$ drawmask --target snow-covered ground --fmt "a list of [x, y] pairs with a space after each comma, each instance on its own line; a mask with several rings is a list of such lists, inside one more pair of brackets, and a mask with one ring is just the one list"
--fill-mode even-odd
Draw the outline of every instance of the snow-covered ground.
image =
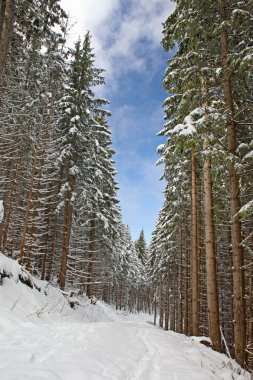
[[[81, 300], [82, 304], [75, 310], [70, 308], [66, 299], [58, 289], [49, 286], [44, 282], [31, 278], [32, 288], [19, 281], [19, 276], [22, 272], [21, 268], [14, 262], [0, 254], [0, 272], [9, 273], [10, 278], [4, 277], [0, 286], [0, 380], [7, 380], [166, 380], [209, 380], [213, 379], [234, 380], [250, 379], [249, 374], [241, 372], [234, 362], [230, 362], [226, 356], [215, 352], [190, 338], [171, 332], [166, 332], [148, 323], [152, 318], [146, 314], [133, 315], [122, 312], [117, 312], [111, 307], [101, 302], [94, 305], [89, 304], [87, 300]], [[25, 278], [30, 275], [22, 273]]]

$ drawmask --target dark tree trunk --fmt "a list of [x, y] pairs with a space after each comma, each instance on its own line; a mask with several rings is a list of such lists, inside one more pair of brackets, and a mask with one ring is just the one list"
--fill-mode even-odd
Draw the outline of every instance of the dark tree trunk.
[[[229, 50], [227, 30], [223, 28], [221, 35], [222, 61], [223, 65], [223, 81], [224, 99], [226, 107], [230, 115], [230, 119], [227, 125], [228, 147], [228, 152], [230, 156], [228, 168], [229, 170], [230, 197], [231, 230], [232, 242], [233, 274], [233, 303], [234, 325], [234, 334], [235, 356], [238, 363], [243, 367], [245, 366], [246, 356], [246, 331], [245, 308], [245, 303], [244, 296], [245, 292], [244, 277], [244, 272], [243, 268], [244, 264], [244, 255], [243, 248], [241, 244], [242, 240], [241, 225], [238, 213], [240, 209], [240, 194], [239, 179], [235, 168], [234, 159], [236, 152], [236, 124], [234, 120], [234, 112], [232, 86], [232, 82], [230, 73], [228, 69], [228, 62], [227, 64]], [[221, 22], [225, 22], [227, 19], [227, 5], [225, 0], [220, 0], [220, 14]]]

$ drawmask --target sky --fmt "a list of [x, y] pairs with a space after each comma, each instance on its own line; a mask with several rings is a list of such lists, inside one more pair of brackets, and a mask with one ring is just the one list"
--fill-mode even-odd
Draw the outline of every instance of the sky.
[[162, 33], [162, 24], [173, 10], [174, 4], [168, 0], [61, 0], [61, 5], [70, 15], [70, 22], [73, 26], [69, 34], [70, 43], [81, 37], [89, 30], [92, 36], [92, 44], [96, 58], [95, 63], [96, 67], [105, 69], [106, 86], [99, 90], [99, 96], [104, 97], [110, 101], [109, 109], [112, 113], [109, 122], [112, 132], [113, 146], [116, 152], [115, 158], [119, 188], [118, 194], [124, 223], [129, 225], [133, 239], [136, 240], [143, 229], [148, 244], [155, 226], [159, 211], [162, 207], [164, 183], [159, 180], [163, 171], [162, 167], [155, 165], [159, 157], [156, 152], [157, 146], [164, 142], [163, 138], [155, 136], [163, 127], [163, 112], [162, 105], [167, 95], [163, 88], [162, 81], [170, 54], [164, 52], [161, 45]]

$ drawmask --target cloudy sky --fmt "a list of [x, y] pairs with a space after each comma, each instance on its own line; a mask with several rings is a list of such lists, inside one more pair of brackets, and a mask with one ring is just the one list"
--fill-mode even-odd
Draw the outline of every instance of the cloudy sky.
[[137, 238], [142, 227], [148, 242], [155, 225], [156, 220], [163, 201], [163, 184], [159, 179], [162, 173], [162, 168], [156, 166], [157, 159], [156, 148], [163, 141], [155, 135], [163, 127], [163, 117], [162, 104], [166, 96], [162, 86], [162, 80], [169, 54], [164, 53], [160, 43], [162, 36], [162, 24], [173, 10], [173, 3], [168, 0], [61, 0], [62, 7], [69, 13], [73, 27], [69, 36], [72, 42], [89, 30], [92, 36], [92, 43], [96, 57], [96, 66], [105, 69], [106, 86], [100, 90], [100, 95], [107, 98], [110, 102], [110, 109], [112, 113], [109, 123], [112, 129], [113, 137], [113, 144], [116, 151], [115, 161], [118, 173], [117, 178], [120, 187], [119, 194], [124, 223], [129, 224], [133, 239]]

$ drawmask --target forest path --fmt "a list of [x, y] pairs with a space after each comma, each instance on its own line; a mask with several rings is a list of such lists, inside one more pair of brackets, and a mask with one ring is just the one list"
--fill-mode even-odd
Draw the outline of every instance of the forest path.
[[145, 322], [125, 322], [120, 321], [89, 323], [60, 321], [49, 324], [41, 324], [37, 326], [25, 326], [0, 333], [0, 379], [5, 380], [132, 380], [205, 380], [217, 379], [232, 380], [232, 372], [229, 367], [227, 358], [183, 336], [170, 332], [166, 332]]

